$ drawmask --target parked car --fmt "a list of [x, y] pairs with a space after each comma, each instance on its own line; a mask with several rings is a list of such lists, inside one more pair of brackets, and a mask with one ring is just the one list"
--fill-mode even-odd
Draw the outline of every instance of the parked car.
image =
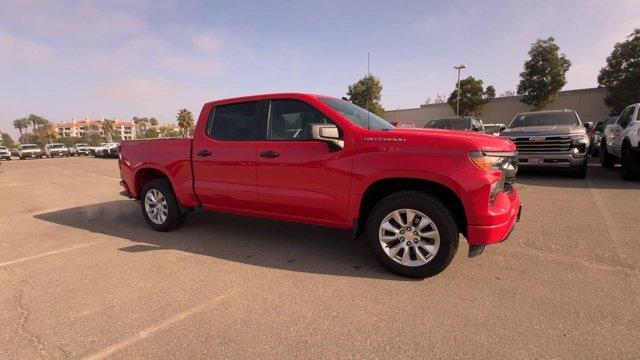
[[598, 156], [599, 152], [600, 140], [603, 133], [605, 124], [606, 124], [607, 120], [601, 121], [596, 123], [587, 133], [589, 137], [590, 141], [590, 149], [589, 153], [593, 156]]
[[15, 157], [19, 157], [19, 154], [18, 149], [16, 146], [15, 148], [11, 148], [10, 150], [11, 156]]
[[431, 120], [423, 127], [428, 128], [440, 129], [459, 130], [463, 130], [484, 132], [484, 128], [483, 124], [481, 120], [473, 117], [454, 117], [450, 118], [446, 118]]
[[395, 121], [391, 122], [391, 125], [398, 128], [415, 128], [416, 126], [414, 122], [400, 121]]
[[18, 155], [21, 160], [23, 160], [27, 158], [38, 158], [42, 159], [43, 155], [41, 148], [36, 144], [21, 144], [18, 148]]
[[69, 157], [70, 153], [69, 148], [65, 145], [61, 143], [55, 143], [51, 144], [46, 144], [44, 148], [45, 156], [51, 158], [58, 156], [61, 157]]
[[184, 221], [190, 209], [196, 208], [352, 229], [355, 237], [362, 234], [371, 246], [374, 255], [387, 269], [402, 275], [420, 278], [437, 274], [445, 269], [454, 257], [461, 232], [470, 244], [469, 256], [478, 255], [487, 245], [505, 241], [520, 215], [520, 198], [513, 184], [517, 168], [515, 146], [508, 139], [469, 132], [396, 128], [383, 119], [345, 100], [317, 95], [288, 93], [254, 96], [215, 101], [204, 105], [193, 138], [128, 140], [122, 141], [119, 164], [124, 194], [140, 200], [142, 213], [148, 224], [157, 231], [166, 231], [176, 228]]
[[524, 168], [551, 168], [566, 169], [579, 179], [587, 176], [589, 139], [587, 133], [587, 129], [592, 127], [592, 123], [583, 124], [575, 110], [553, 110], [521, 113], [516, 115], [507, 129], [499, 135], [510, 138], [516, 145], [519, 155], [518, 165]]
[[101, 143], [100, 146], [94, 148], [93, 151], [93, 155], [96, 157], [107, 157], [109, 148], [110, 148], [118, 144], [112, 143]]
[[11, 160], [11, 152], [4, 146], [0, 146], [0, 159], [9, 160]]
[[118, 158], [119, 156], [119, 149], [120, 145], [116, 143], [112, 143], [105, 148], [104, 153], [104, 157], [113, 158]]
[[485, 133], [490, 134], [497, 136], [499, 136], [502, 131], [506, 129], [505, 125], [501, 123], [488, 123], [490, 124], [485, 124], [483, 125]]
[[71, 156], [83, 156], [90, 155], [91, 151], [91, 147], [88, 144], [84, 143], [76, 143], [78, 144], [70, 145], [69, 149]]
[[603, 167], [612, 167], [618, 160], [622, 165], [622, 178], [628, 180], [640, 178], [640, 102], [627, 107], [615, 122], [606, 126], [600, 146], [600, 160]]

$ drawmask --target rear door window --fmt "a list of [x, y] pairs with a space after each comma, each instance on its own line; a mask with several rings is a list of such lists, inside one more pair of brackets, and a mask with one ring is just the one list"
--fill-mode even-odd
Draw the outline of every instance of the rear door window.
[[247, 102], [216, 106], [213, 111], [213, 116], [209, 124], [207, 131], [208, 135], [218, 140], [236, 141], [249, 140], [255, 140], [259, 139], [259, 129], [258, 102]]

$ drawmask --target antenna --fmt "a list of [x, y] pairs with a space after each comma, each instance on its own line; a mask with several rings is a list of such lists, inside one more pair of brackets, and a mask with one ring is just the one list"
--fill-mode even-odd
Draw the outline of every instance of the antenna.
[[[370, 54], [368, 51], [367, 56], [367, 77], [370, 77], [371, 73], [370, 72]], [[367, 110], [367, 129], [370, 130], [370, 113], [369, 109], [365, 109]], [[367, 107], [370, 108], [369, 98], [368, 100], [367, 98]], [[369, 81], [370, 81], [370, 79], [366, 79]]]

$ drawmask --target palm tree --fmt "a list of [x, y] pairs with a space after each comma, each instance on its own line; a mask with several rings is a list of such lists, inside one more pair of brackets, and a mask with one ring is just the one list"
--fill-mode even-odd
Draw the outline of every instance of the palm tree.
[[114, 120], [104, 119], [102, 122], [102, 127], [101, 125], [102, 130], [104, 133], [107, 140], [107, 142], [112, 142], [114, 129], [115, 129], [115, 122]]
[[27, 119], [25, 118], [21, 118], [19, 119], [15, 119], [13, 122], [13, 124], [14, 128], [18, 129], [20, 134], [21, 137], [23, 133], [22, 131], [23, 129], [27, 129], [28, 125]]
[[177, 117], [178, 126], [181, 128], [183, 136], [187, 138], [191, 132], [194, 122], [192, 114], [188, 109], [182, 109], [179, 110]]

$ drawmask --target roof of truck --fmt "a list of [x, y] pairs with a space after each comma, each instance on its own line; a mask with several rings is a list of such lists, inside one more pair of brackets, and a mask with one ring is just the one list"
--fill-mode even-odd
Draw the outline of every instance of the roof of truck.
[[275, 98], [298, 97], [324, 98], [335, 98], [335, 97], [319, 94], [308, 93], [294, 92], [289, 92], [287, 93], [275, 93], [259, 94], [237, 97], [228, 98], [213, 100], [208, 103], [230, 102], [247, 101], [261, 100]]

